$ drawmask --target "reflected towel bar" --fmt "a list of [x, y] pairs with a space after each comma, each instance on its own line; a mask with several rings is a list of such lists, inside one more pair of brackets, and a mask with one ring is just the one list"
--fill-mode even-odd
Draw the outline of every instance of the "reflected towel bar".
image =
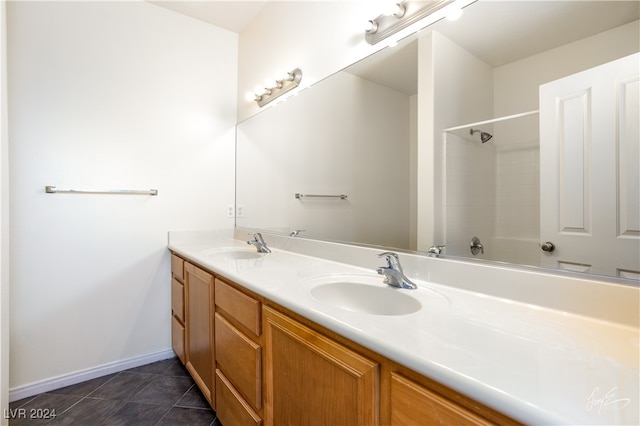
[[72, 193], [95, 194], [120, 194], [141, 195], [145, 195], [158, 196], [158, 189], [142, 190], [111, 189], [81, 189], [61, 188], [54, 186], [45, 186], [45, 193]]
[[295, 196], [296, 199], [307, 198], [338, 198], [343, 200], [347, 198], [347, 195], [343, 194], [337, 195], [318, 195], [306, 194], [296, 193]]

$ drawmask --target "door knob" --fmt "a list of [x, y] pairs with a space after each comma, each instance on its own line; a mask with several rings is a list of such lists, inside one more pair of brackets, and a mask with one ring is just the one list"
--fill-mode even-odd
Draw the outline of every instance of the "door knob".
[[541, 249], [546, 252], [551, 252], [555, 249], [555, 245], [551, 242], [546, 242], [541, 245]]

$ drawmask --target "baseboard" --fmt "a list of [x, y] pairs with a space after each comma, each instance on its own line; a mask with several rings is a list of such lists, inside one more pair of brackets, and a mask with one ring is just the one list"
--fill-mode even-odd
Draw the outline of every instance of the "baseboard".
[[9, 401], [11, 402], [19, 400], [42, 393], [72, 385], [103, 376], [147, 364], [175, 357], [175, 353], [171, 349], [167, 349], [153, 353], [132, 358], [113, 362], [99, 366], [37, 382], [10, 389], [9, 390]]

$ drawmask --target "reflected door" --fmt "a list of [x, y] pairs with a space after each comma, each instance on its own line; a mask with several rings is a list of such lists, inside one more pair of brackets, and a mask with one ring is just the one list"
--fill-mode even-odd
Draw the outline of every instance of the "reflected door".
[[[540, 91], [540, 122], [541, 262], [542, 266], [636, 279], [640, 279], [640, 187], [639, 97], [640, 83], [639, 76], [640, 54], [635, 54], [541, 86]], [[552, 248], [546, 242], [553, 243], [553, 251], [542, 251]]]

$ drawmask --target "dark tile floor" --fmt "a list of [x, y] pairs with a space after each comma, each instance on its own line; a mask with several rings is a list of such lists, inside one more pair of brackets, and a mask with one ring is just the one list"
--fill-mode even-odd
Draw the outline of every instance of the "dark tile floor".
[[11, 426], [24, 425], [133, 425], [137, 426], [148, 425], [194, 425], [221, 426], [215, 414], [179, 360], [175, 358], [149, 364], [34, 396], [10, 403], [9, 414]]

